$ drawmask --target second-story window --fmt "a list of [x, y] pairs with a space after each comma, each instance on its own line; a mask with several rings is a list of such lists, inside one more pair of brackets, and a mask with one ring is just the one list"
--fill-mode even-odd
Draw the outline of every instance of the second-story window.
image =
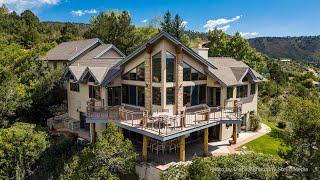
[[183, 81], [191, 81], [202, 80], [206, 80], [206, 75], [203, 74], [196, 70], [186, 63], [183, 63]]
[[76, 83], [70, 82], [70, 91], [79, 92], [80, 91], [79, 84], [80, 83]]
[[158, 53], [152, 57], [152, 81], [158, 83], [162, 82], [161, 81], [161, 52]]
[[227, 99], [232, 99], [233, 97], [233, 87], [227, 87]]
[[145, 79], [145, 70], [144, 63], [142, 63], [135, 68], [131, 70], [122, 76], [122, 79], [127, 80], [131, 80], [144, 81]]
[[159, 87], [152, 87], [152, 93], [153, 105], [161, 105], [161, 92]]
[[240, 85], [242, 86], [237, 86], [237, 98], [243, 98], [248, 96], [248, 85]]
[[175, 80], [174, 75], [175, 63], [175, 59], [173, 55], [171, 53], [167, 52], [166, 53], [166, 81], [169, 82], [174, 82]]
[[101, 90], [100, 86], [97, 86], [89, 85], [89, 98], [97, 99], [101, 99]]
[[166, 103], [167, 105], [171, 105], [175, 104], [175, 88], [173, 87], [169, 87], [171, 88], [166, 88]]

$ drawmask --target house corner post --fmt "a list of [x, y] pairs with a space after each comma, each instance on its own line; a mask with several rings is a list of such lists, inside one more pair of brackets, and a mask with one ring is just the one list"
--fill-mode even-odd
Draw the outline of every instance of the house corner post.
[[148, 148], [148, 144], [149, 138], [147, 136], [143, 136], [143, 143], [142, 156], [144, 161], [147, 161]]
[[185, 161], [185, 136], [183, 135], [184, 136], [180, 136], [179, 139], [179, 148], [180, 146], [179, 155], [179, 160], [181, 161]]
[[233, 135], [232, 136], [233, 140], [233, 144], [236, 144], [237, 142], [237, 124], [233, 124]]

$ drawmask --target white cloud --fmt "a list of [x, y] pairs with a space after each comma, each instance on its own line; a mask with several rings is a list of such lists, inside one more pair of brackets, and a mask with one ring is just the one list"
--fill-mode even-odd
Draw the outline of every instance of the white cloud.
[[230, 25], [224, 25], [226, 26], [218, 27], [217, 28], [218, 30], [227, 31], [230, 27]]
[[147, 23], [148, 21], [149, 20], [145, 19], [141, 21], [143, 23]]
[[82, 16], [88, 14], [96, 14], [97, 12], [97, 10], [95, 9], [92, 9], [88, 10], [72, 10], [71, 13], [73, 16]]
[[59, 3], [61, 1], [59, 0], [0, 0], [0, 5], [6, 4], [5, 5], [11, 10], [16, 11], [20, 13], [25, 10], [28, 9], [32, 9], [39, 8], [46, 5], [55, 5]]
[[[227, 30], [230, 26], [230, 24], [228, 28], [227, 25], [225, 24], [228, 24], [232, 22], [237, 21], [239, 20], [241, 16], [236, 16], [236, 17], [229, 19], [223, 18], [212, 20], [208, 20], [206, 24], [203, 26], [207, 31], [211, 30], [215, 30], [213, 29], [217, 28], [217, 26], [221, 25], [225, 25], [227, 26], [223, 26], [226, 27], [227, 27]], [[220, 28], [224, 28], [222, 27], [220, 27]]]
[[260, 33], [254, 32], [240, 32], [240, 35], [244, 37], [255, 36], [256, 36]]
[[187, 21], [183, 21], [182, 24], [182, 26], [185, 26], [189, 23]]

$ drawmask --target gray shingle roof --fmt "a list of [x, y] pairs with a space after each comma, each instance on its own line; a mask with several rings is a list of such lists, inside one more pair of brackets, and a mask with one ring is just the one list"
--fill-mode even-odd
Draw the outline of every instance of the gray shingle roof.
[[247, 65], [243, 62], [229, 57], [209, 57], [208, 61], [216, 67], [218, 69], [208, 68], [209, 75], [210, 74], [214, 77], [221, 83], [227, 86], [239, 85], [242, 84], [242, 79], [245, 75], [250, 74], [254, 82], [259, 82], [264, 80], [264, 78], [258, 73], [252, 69]]
[[54, 48], [48, 51], [44, 59], [49, 60], [55, 60], [70, 61], [72, 60], [86, 50], [91, 47], [95, 44], [99, 42], [101, 43], [101, 41], [97, 38], [92, 38], [94, 39], [90, 39], [75, 41], [65, 42], [60, 44]]

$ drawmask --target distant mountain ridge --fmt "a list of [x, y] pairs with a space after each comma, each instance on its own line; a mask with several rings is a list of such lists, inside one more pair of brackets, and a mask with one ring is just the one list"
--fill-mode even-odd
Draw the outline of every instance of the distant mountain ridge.
[[260, 37], [249, 39], [248, 40], [251, 46], [261, 52], [266, 54], [270, 57], [275, 58], [285, 58], [292, 59], [298, 61], [320, 65], [320, 36], [303, 36], [299, 37]]

